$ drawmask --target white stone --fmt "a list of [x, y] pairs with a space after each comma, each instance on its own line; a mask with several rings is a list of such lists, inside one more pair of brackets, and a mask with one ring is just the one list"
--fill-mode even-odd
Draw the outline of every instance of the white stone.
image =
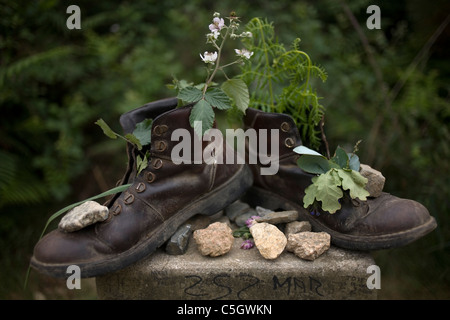
[[287, 239], [283, 232], [282, 232], [274, 225], [267, 223], [264, 222], [260, 223], [256, 223], [251, 226], [250, 229], [256, 247], [262, 256], [266, 259], [275, 259], [282, 253], [285, 248], [287, 243]]
[[59, 229], [64, 232], [73, 232], [81, 229], [92, 224], [103, 221], [107, 219], [109, 214], [109, 208], [94, 201], [87, 201], [82, 204], [74, 208], [67, 213], [61, 220], [58, 226]]

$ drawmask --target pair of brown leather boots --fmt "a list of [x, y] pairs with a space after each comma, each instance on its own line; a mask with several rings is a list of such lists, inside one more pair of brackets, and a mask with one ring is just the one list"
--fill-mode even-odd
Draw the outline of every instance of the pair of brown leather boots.
[[[375, 250], [403, 246], [427, 234], [436, 227], [435, 219], [430, 216], [426, 208], [417, 202], [398, 198], [386, 193], [366, 201], [343, 200], [342, 209], [334, 214], [313, 215], [303, 208], [302, 201], [305, 189], [311, 182], [312, 175], [304, 172], [295, 164], [299, 155], [292, 149], [302, 144], [297, 128], [291, 117], [285, 114], [269, 113], [249, 108], [244, 118], [245, 129], [278, 129], [279, 148], [278, 171], [271, 175], [260, 175], [262, 163], [250, 164], [237, 161], [210, 161], [206, 163], [194, 148], [184, 163], [175, 164], [172, 157], [173, 148], [180, 142], [171, 140], [174, 130], [182, 128], [188, 131], [192, 140], [199, 139], [189, 124], [190, 106], [177, 108], [177, 98], [171, 98], [150, 103], [122, 115], [119, 119], [125, 133], [132, 133], [137, 123], [149, 118], [153, 118], [151, 142], [149, 149], [151, 158], [146, 169], [137, 175], [136, 161], [137, 151], [131, 144], [127, 145], [129, 164], [120, 184], [133, 184], [125, 191], [108, 200], [109, 215], [107, 219], [74, 232], [63, 232], [57, 229], [47, 234], [36, 244], [31, 262], [32, 267], [39, 271], [55, 277], [67, 277], [67, 266], [79, 265], [82, 278], [97, 276], [123, 268], [149, 255], [170, 238], [180, 225], [195, 214], [213, 215], [243, 196], [248, 203], [272, 209], [297, 210], [302, 220], [308, 220], [315, 230], [329, 232], [333, 245], [354, 250]], [[213, 141], [190, 141], [192, 146], [201, 146], [200, 151], [204, 152]], [[223, 141], [223, 150], [235, 153]]]

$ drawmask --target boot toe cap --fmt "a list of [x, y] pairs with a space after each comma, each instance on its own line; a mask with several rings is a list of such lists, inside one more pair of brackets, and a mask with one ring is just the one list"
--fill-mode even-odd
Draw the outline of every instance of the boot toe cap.
[[52, 231], [44, 236], [35, 246], [31, 263], [33, 267], [44, 272], [54, 274], [53, 270], [62, 270], [70, 265], [80, 265], [97, 260], [111, 251], [109, 247], [103, 243], [95, 239], [93, 235], [93, 228], [88, 228], [69, 233], [62, 232], [57, 229]]
[[377, 209], [370, 215], [365, 223], [371, 226], [371, 227], [375, 233], [389, 234], [390, 233], [399, 233], [419, 228], [430, 223], [430, 221], [434, 220], [430, 215], [426, 207], [414, 200], [393, 197], [388, 201], [383, 201]]

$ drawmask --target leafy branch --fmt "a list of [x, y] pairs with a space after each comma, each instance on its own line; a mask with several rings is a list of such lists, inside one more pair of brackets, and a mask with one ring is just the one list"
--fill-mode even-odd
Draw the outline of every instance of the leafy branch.
[[[224, 19], [220, 18], [220, 14], [214, 13], [213, 23], [209, 25], [210, 33], [207, 34], [207, 43], [209, 43], [218, 51], [212, 52], [206, 52], [200, 56], [207, 67], [207, 77], [205, 83], [197, 85], [189, 84], [185, 81], [174, 80], [174, 88], [178, 90], [178, 98], [187, 103], [193, 103], [194, 105], [189, 118], [190, 124], [200, 138], [208, 129], [212, 128], [215, 117], [214, 107], [220, 110], [226, 110], [232, 108], [233, 104], [241, 111], [245, 112], [249, 104], [249, 95], [247, 86], [243, 80], [236, 78], [229, 79], [224, 70], [225, 68], [235, 64], [242, 64], [254, 54], [245, 49], [235, 49], [238, 59], [226, 64], [221, 65], [222, 52], [225, 42], [229, 39], [252, 37], [250, 33], [246, 32], [239, 34], [236, 33], [239, 25], [237, 17], [232, 13], [228, 18], [230, 22], [226, 26]], [[220, 87], [213, 87], [218, 84], [213, 82], [216, 75], [219, 70], [223, 72], [227, 80]]]
[[151, 135], [152, 119], [146, 119], [136, 125], [136, 127], [133, 133], [129, 133], [124, 136], [121, 135], [112, 130], [109, 126], [104, 120], [100, 118], [95, 122], [103, 131], [105, 135], [112, 139], [120, 138], [131, 144], [135, 146], [140, 153], [140, 155], [137, 155], [136, 161], [137, 165], [137, 176], [147, 167], [149, 156], [149, 151], [142, 152], [144, 146], [149, 145], [151, 141]]

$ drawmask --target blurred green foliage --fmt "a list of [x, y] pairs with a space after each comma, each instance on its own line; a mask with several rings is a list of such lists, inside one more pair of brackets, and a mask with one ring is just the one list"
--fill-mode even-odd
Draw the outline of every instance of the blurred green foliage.
[[[257, 16], [273, 22], [279, 42], [289, 46], [296, 37], [301, 38], [301, 49], [327, 70], [328, 78], [324, 84], [319, 80], [314, 85], [325, 109], [325, 130], [331, 151], [340, 145], [350, 149], [361, 138], [360, 160], [383, 172], [387, 179], [385, 190], [399, 196], [414, 199], [423, 203], [438, 222], [437, 231], [407, 248], [395, 249], [395, 256], [404, 260], [395, 262], [388, 251], [374, 254], [384, 276], [392, 275], [392, 290], [388, 297], [449, 297], [449, 216], [450, 182], [449, 178], [450, 64], [447, 45], [450, 35], [448, 24], [449, 1], [370, 1], [366, 0], [270, 1], [265, 0], [213, 2], [203, 0], [127, 1], [73, 1], [81, 10], [81, 30], [69, 30], [66, 26], [68, 2], [52, 0], [30, 1], [0, 1], [0, 103], [2, 114], [0, 118], [0, 224], [2, 259], [5, 271], [0, 280], [2, 287], [1, 297], [11, 298], [21, 276], [9, 277], [8, 273], [26, 269], [31, 252], [43, 223], [52, 211], [70, 198], [78, 198], [86, 186], [97, 183], [91, 172], [98, 166], [108, 182], [121, 177], [126, 159], [124, 144], [107, 140], [94, 122], [101, 117], [117, 132], [121, 131], [118, 122], [118, 115], [150, 101], [174, 95], [165, 85], [171, 83], [173, 76], [198, 83], [204, 81], [204, 71], [199, 56], [207, 47], [204, 37], [213, 12], [227, 13], [234, 9], [244, 23]], [[366, 7], [376, 3], [381, 9], [381, 30], [368, 30], [365, 25], [367, 17]]]

